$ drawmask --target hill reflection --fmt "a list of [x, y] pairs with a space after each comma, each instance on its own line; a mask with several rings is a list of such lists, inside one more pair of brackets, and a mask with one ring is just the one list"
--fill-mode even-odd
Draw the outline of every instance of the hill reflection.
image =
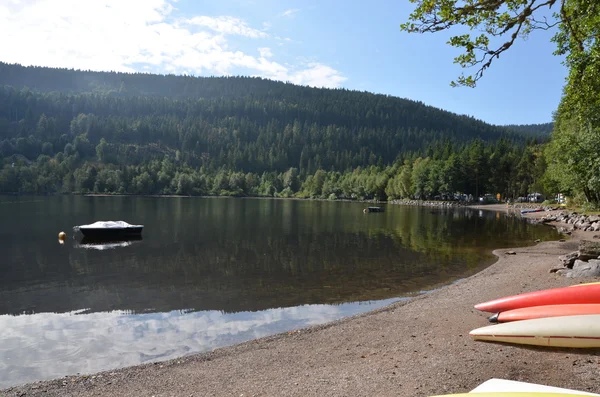
[[[52, 197], [45, 201], [0, 207], [0, 211], [28, 210], [31, 206], [49, 216], [29, 228], [36, 231], [27, 241], [6, 234], [0, 244], [8, 255], [0, 266], [0, 314], [84, 311], [89, 312], [121, 310], [133, 313], [212, 310], [224, 312], [256, 311], [270, 308], [376, 300], [408, 295], [472, 273], [494, 260], [488, 250], [502, 246], [517, 246], [541, 239], [559, 238], [553, 229], [525, 223], [520, 219], [466, 210], [437, 210], [388, 206], [386, 213], [362, 215], [361, 204], [272, 200], [118, 198]], [[62, 247], [45, 238], [61, 222], [74, 224], [107, 219], [122, 219], [145, 224], [143, 240], [96, 250], [90, 242], [71, 240]], [[17, 228], [26, 231], [27, 219], [21, 224]]]

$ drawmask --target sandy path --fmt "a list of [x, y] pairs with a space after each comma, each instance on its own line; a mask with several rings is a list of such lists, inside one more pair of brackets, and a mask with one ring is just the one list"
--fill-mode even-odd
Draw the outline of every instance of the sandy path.
[[590, 281], [569, 279], [549, 272], [550, 267], [557, 264], [557, 256], [577, 249], [578, 240], [589, 235], [579, 233], [564, 242], [543, 242], [533, 247], [513, 249], [517, 255], [505, 255], [506, 249], [494, 251], [501, 258], [494, 265], [467, 279], [405, 303], [398, 303], [383, 309], [321, 326], [261, 339], [207, 353], [161, 363], [144, 365], [106, 372], [93, 376], [70, 377], [4, 390], [0, 396], [222, 396], [428, 396], [438, 394], [465, 392], [492, 377], [533, 382], [600, 393], [599, 350], [564, 350], [520, 347], [472, 341], [468, 335], [471, 329], [487, 325], [486, 314], [473, 310], [473, 304], [505, 295]]

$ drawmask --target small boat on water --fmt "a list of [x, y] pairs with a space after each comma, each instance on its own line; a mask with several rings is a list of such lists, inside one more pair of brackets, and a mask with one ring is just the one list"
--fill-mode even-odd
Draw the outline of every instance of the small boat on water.
[[116, 240], [136, 236], [141, 236], [143, 228], [143, 225], [132, 225], [123, 221], [98, 221], [94, 223], [86, 225], [74, 226], [74, 231], [79, 230], [86, 238], [95, 239], [107, 239]]
[[366, 211], [367, 210], [369, 212], [383, 212], [386, 210], [382, 207], [377, 207], [373, 206], [371, 207], [367, 207]]

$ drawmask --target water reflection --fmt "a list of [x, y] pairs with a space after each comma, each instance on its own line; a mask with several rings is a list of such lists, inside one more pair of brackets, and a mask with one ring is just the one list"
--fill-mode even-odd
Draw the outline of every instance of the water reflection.
[[372, 310], [392, 303], [394, 299], [376, 302], [350, 303], [335, 306], [329, 305], [310, 305], [288, 308], [279, 308], [256, 312], [225, 313], [218, 311], [195, 312], [175, 311], [163, 313], [135, 314], [119, 311], [85, 314], [74, 312], [57, 314], [47, 313], [16, 317], [4, 315], [0, 317], [0, 389], [14, 384], [59, 377], [66, 374], [91, 373], [103, 370], [174, 358], [193, 353], [201, 352], [281, 332], [324, 323], [362, 311]]
[[[23, 204], [35, 207], [16, 214], [21, 218], [15, 232], [0, 239], [0, 248], [7, 253], [0, 268], [0, 314], [16, 314], [24, 312], [65, 312], [84, 309], [95, 311], [126, 310], [136, 312], [184, 310], [219, 310], [230, 312], [267, 309], [272, 307], [373, 300], [401, 296], [473, 273], [493, 260], [488, 249], [532, 243], [534, 239], [558, 238], [553, 229], [527, 224], [520, 219], [504, 217], [496, 220], [494, 213], [459, 210], [431, 210], [389, 206], [383, 214], [362, 214], [361, 204], [263, 200], [104, 198], [48, 198], [48, 202]], [[59, 246], [49, 240], [56, 228], [69, 229], [60, 224], [81, 224], [94, 219], [117, 219], [126, 218], [146, 225], [145, 239], [126, 246], [93, 246], [84, 241]], [[38, 216], [27, 217], [40, 212], [48, 214], [42, 221]], [[20, 233], [34, 234], [26, 239], [16, 238]], [[66, 209], [63, 200], [74, 201]]]
[[101, 251], [104, 250], [120, 248], [128, 247], [134, 244], [142, 241], [142, 236], [133, 236], [117, 240], [109, 240], [95, 239], [87, 237], [83, 237], [80, 241], [74, 240], [75, 241], [73, 245], [76, 248], [99, 250]]

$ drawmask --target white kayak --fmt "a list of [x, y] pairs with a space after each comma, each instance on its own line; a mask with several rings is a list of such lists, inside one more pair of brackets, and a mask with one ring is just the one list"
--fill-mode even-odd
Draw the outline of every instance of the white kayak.
[[476, 340], [543, 346], [577, 348], [587, 348], [600, 347], [600, 315], [583, 315], [542, 318], [518, 321], [483, 327], [471, 331], [470, 335]]
[[501, 379], [492, 378], [477, 387], [468, 393], [508, 392], [527, 392], [568, 394], [575, 395], [600, 396], [600, 395], [586, 392], [555, 387], [537, 384]]

